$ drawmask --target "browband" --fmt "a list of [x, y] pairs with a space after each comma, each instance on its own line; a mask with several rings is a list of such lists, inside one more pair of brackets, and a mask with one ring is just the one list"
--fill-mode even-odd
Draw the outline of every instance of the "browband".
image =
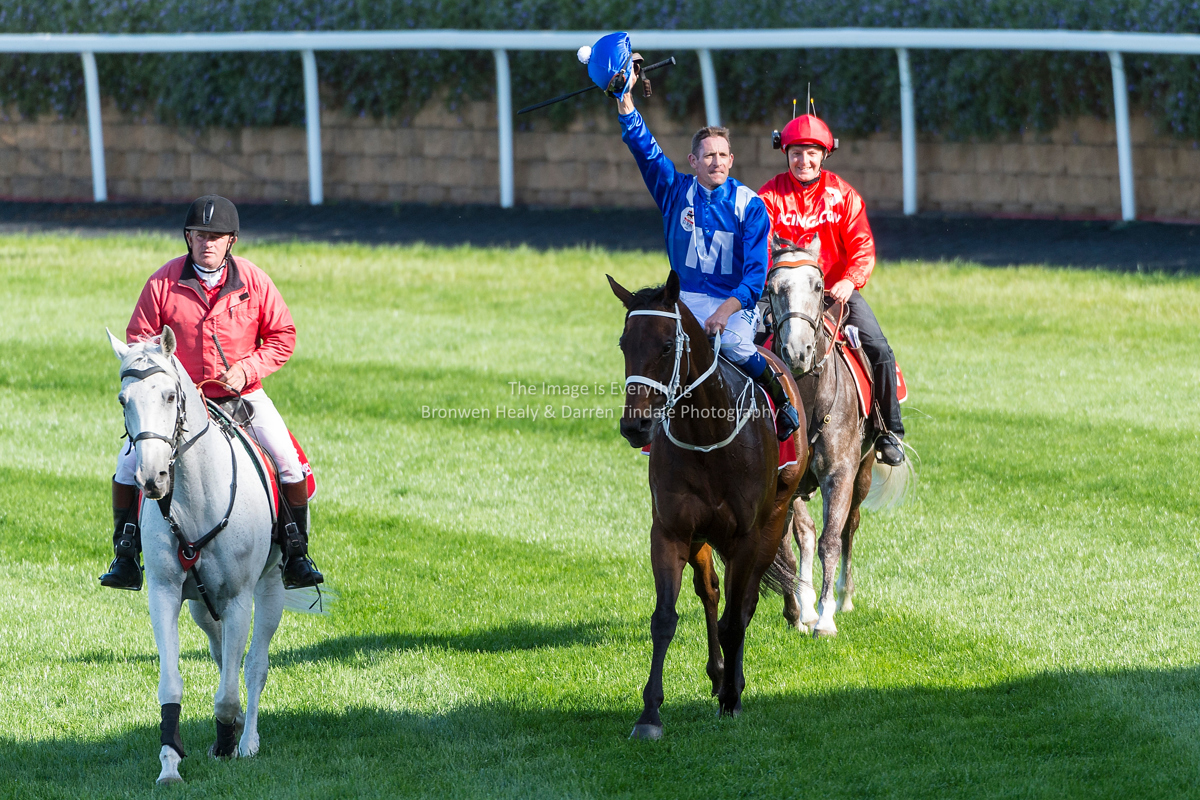
[[149, 376], [158, 373], [169, 374], [165, 368], [157, 365], [153, 365], [145, 369], [127, 368], [120, 373], [120, 379], [124, 379], [128, 377], [132, 377], [142, 381]]

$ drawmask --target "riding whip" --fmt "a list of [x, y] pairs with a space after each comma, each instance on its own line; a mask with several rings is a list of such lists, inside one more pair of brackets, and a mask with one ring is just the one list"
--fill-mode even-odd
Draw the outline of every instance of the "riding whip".
[[[518, 111], [518, 115], [558, 103], [600, 87], [595, 85], [567, 93], [523, 108]], [[651, 65], [646, 66], [636, 70], [638, 76], [666, 67], [676, 65], [676, 60], [673, 56], [669, 58]], [[650, 96], [650, 88], [648, 79], [643, 79], [645, 96]]]

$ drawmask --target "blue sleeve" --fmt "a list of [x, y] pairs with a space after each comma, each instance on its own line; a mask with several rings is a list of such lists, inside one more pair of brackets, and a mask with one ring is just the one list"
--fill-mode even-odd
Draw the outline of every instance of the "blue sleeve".
[[636, 109], [628, 115], [619, 115], [618, 120], [622, 128], [622, 139], [627, 145], [634, 157], [648, 189], [654, 198], [661, 211], [666, 212], [665, 204], [678, 174], [672, 161], [667, 158], [646, 126], [639, 112]]
[[731, 295], [739, 300], [743, 309], [750, 309], [755, 306], [764, 288], [767, 274], [769, 221], [765, 206], [761, 198], [755, 197], [746, 208], [741, 240], [743, 249], [742, 255], [743, 265], [742, 280]]

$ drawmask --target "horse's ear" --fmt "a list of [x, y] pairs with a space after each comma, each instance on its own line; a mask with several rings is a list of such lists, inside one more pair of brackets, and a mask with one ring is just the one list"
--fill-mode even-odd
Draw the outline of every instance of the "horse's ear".
[[814, 259], [818, 259], [821, 251], [821, 243], [819, 233], [813, 233], [812, 239], [803, 249], [807, 251]]
[[117, 358], [123, 360], [130, 349], [128, 345], [121, 341], [116, 337], [106, 328], [106, 333], [109, 339], [110, 344]]
[[169, 325], [165, 325], [162, 332], [160, 344], [163, 353], [167, 358], [171, 358], [176, 349], [176, 337]]
[[664, 286], [664, 305], [670, 307], [676, 304], [679, 298], [680, 288], [680, 281], [678, 273], [673, 268]]
[[614, 294], [628, 310], [633, 300], [633, 295], [626, 289], [617, 282], [611, 276], [606, 274], [606, 277]]

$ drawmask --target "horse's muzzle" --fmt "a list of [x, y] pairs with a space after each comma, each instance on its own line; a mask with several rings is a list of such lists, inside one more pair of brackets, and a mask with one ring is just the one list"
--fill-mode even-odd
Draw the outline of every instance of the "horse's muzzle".
[[632, 447], [641, 448], [650, 443], [652, 435], [653, 418], [631, 418], [623, 417], [620, 422], [620, 433], [629, 443]]
[[157, 500], [167, 495], [169, 478], [166, 472], [162, 472], [156, 477], [146, 479], [142, 485], [142, 490], [146, 498]]

